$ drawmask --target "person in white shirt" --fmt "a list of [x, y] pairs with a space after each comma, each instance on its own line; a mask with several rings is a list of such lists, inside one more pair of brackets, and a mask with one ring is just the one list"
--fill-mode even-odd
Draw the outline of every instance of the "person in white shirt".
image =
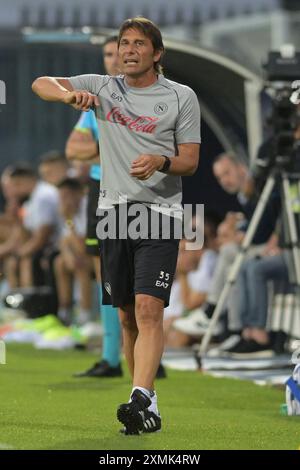
[[65, 324], [69, 324], [73, 321], [72, 314], [73, 288], [73, 281], [77, 280], [80, 289], [79, 308], [79, 312], [76, 323], [83, 324], [89, 321], [91, 313], [92, 285], [92, 262], [85, 249], [87, 196], [84, 193], [83, 188], [80, 182], [73, 178], [65, 178], [58, 186], [60, 198], [60, 208], [62, 216], [64, 220], [64, 225], [60, 242], [60, 252], [55, 261], [55, 270], [59, 303], [58, 316]]
[[[48, 183], [39, 180], [35, 172], [32, 168], [25, 166], [17, 166], [10, 172], [10, 179], [12, 190], [22, 205], [20, 209], [20, 217], [22, 222], [22, 226], [18, 232], [12, 238], [10, 250], [7, 254], [15, 262], [10, 264], [19, 272], [19, 286], [24, 287], [30, 287], [36, 285], [41, 285], [43, 274], [42, 262], [43, 258], [49, 258], [54, 251], [56, 250], [61, 228], [61, 219], [59, 213], [59, 198], [57, 189]], [[47, 274], [45, 271], [45, 279]]]
[[[202, 250], [194, 251], [189, 251], [185, 250], [185, 241], [182, 241], [177, 265], [176, 278], [171, 290], [170, 304], [165, 310], [165, 323], [166, 345], [173, 347], [181, 347], [189, 345], [193, 338], [203, 334], [203, 314], [200, 308], [205, 302], [210, 288], [218, 256], [217, 249], [217, 229], [220, 219], [218, 215], [206, 213], [204, 224], [204, 246]], [[200, 315], [202, 321], [200, 331], [197, 323]], [[187, 318], [183, 316], [185, 312], [190, 312]]]

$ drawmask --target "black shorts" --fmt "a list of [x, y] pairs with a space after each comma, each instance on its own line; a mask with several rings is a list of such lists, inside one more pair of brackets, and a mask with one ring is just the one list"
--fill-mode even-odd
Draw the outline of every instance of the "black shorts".
[[99, 219], [96, 213], [98, 207], [98, 203], [100, 187], [100, 181], [90, 178], [89, 183], [88, 201], [87, 210], [87, 220], [86, 241], [85, 239], [86, 247], [86, 252], [93, 256], [99, 256], [99, 249], [98, 240], [96, 234], [96, 230], [97, 224]]
[[[160, 231], [160, 238], [156, 239], [150, 239], [151, 228], [149, 223], [148, 239], [144, 238], [133, 239], [129, 237], [125, 239], [113, 239], [109, 238], [101, 239], [100, 247], [101, 265], [101, 269], [103, 293], [102, 303], [120, 307], [134, 303], [135, 295], [140, 293], [150, 295], [163, 300], [166, 308], [169, 303], [170, 292], [173, 280], [177, 262], [179, 240], [174, 238], [173, 236], [168, 239], [163, 239]], [[160, 224], [166, 223], [166, 218], [170, 221], [170, 217], [160, 215], [161, 220]], [[102, 215], [99, 220], [103, 219]]]

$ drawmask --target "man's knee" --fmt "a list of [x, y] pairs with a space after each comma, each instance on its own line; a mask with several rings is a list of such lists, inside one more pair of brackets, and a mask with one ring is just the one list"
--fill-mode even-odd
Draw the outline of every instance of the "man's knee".
[[149, 295], [137, 294], [136, 297], [136, 305], [135, 309], [137, 322], [139, 327], [142, 325], [154, 326], [154, 325], [163, 323], [163, 314], [164, 304], [163, 300], [154, 297]]
[[18, 265], [18, 261], [17, 257], [13, 256], [7, 256], [4, 261], [5, 261], [5, 264], [8, 269], [16, 269]]
[[134, 306], [133, 306], [129, 308], [125, 308], [127, 307], [121, 308], [119, 310], [119, 317], [121, 325], [123, 329], [129, 332], [135, 332], [137, 331], [137, 327], [135, 315], [134, 310]]

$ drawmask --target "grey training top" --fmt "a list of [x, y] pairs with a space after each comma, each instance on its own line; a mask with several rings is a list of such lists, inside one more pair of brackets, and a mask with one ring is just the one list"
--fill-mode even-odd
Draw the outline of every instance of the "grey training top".
[[130, 175], [131, 163], [141, 154], [153, 154], [171, 156], [177, 155], [177, 144], [190, 143], [200, 143], [200, 110], [198, 100], [193, 90], [188, 87], [166, 79], [163, 75], [159, 75], [157, 82], [148, 87], [141, 88], [129, 87], [123, 76], [114, 77], [106, 75], [89, 74], [76, 76], [69, 79], [74, 89], [85, 90], [98, 96], [100, 101], [100, 106], [96, 108], [96, 115], [99, 128], [100, 139], [99, 143], [102, 169], [102, 175], [99, 208], [104, 209], [127, 200], [152, 204], [162, 204], [175, 210], [181, 207], [182, 192], [181, 177], [155, 172], [149, 179], [142, 181]]

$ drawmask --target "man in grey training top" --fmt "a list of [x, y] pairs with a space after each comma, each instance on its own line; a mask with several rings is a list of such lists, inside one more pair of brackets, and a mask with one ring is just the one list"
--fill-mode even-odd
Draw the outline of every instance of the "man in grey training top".
[[[197, 97], [189, 87], [165, 79], [161, 72], [160, 63], [164, 50], [161, 34], [158, 28], [148, 19], [137, 17], [126, 21], [121, 25], [118, 42], [120, 65], [123, 75], [116, 77], [97, 75], [84, 75], [68, 78], [40, 77], [34, 82], [32, 88], [41, 98], [50, 101], [60, 101], [81, 110], [95, 109], [101, 137], [99, 144], [102, 161], [102, 182], [98, 210], [100, 218], [99, 227], [104, 220], [115, 220], [117, 228], [122, 226], [125, 205], [127, 229], [134, 219], [133, 213], [137, 203], [141, 206], [140, 212], [147, 215], [142, 224], [143, 236], [135, 237], [118, 232], [112, 235], [109, 226], [108, 237], [99, 229], [104, 302], [118, 307], [122, 326], [124, 351], [133, 380], [133, 388], [129, 402], [119, 406], [117, 416], [123, 424], [125, 434], [136, 434], [158, 431], [161, 427], [161, 419], [157, 406], [157, 398], [153, 383], [163, 350], [163, 309], [167, 306], [176, 265], [179, 241], [174, 229], [176, 216], [180, 215], [182, 194], [180, 177], [194, 174], [198, 166], [200, 141], [200, 112]], [[159, 217], [159, 236], [152, 236], [154, 227], [154, 214]], [[171, 226], [169, 238], [162, 236], [166, 225]]]

